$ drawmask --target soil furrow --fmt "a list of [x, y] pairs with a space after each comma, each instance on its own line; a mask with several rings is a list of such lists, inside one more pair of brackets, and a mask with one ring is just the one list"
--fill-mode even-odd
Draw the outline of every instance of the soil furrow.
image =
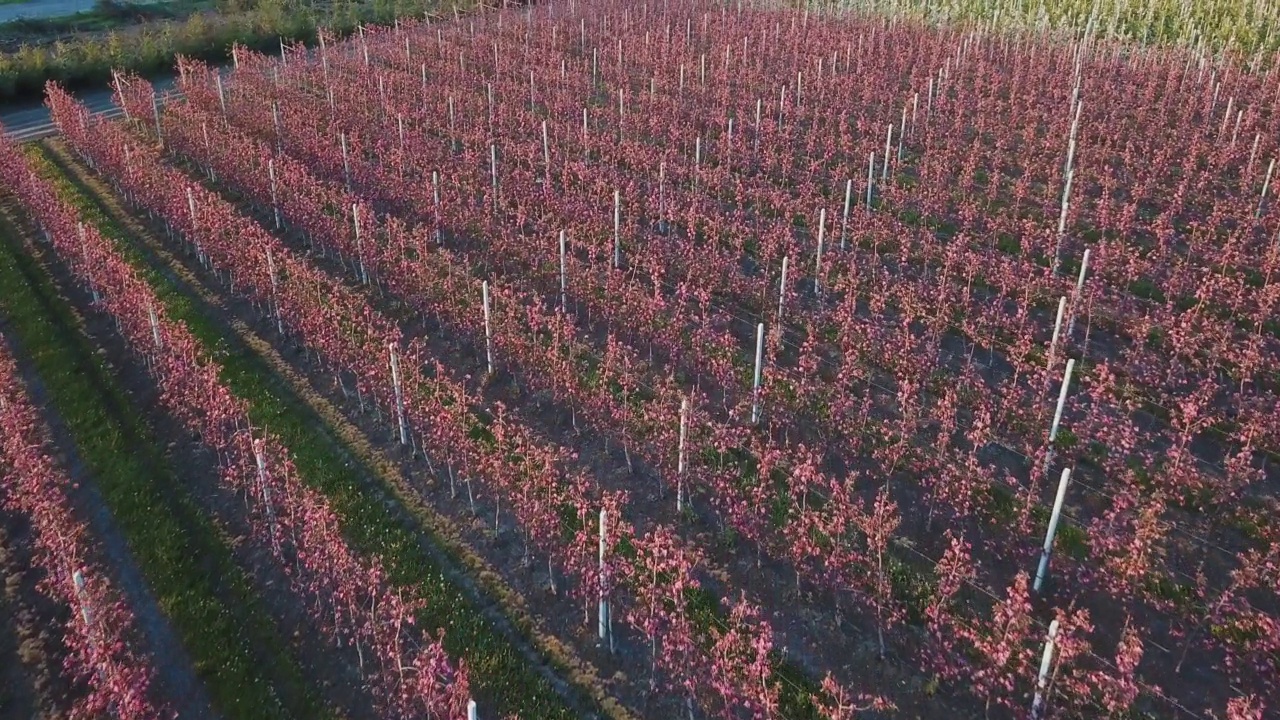
[[[275, 333], [269, 322], [244, 322], [258, 314], [249, 304], [230, 299], [220, 286], [197, 277], [194, 263], [174, 256], [156, 235], [128, 212], [112, 190], [86, 170], [60, 143], [49, 143], [49, 150], [62, 170], [96, 202], [106, 217], [128, 233], [145, 261], [179, 297], [219, 335], [218, 355], [254, 366], [255, 379], [269, 388], [277, 406], [260, 419], [268, 424], [299, 422], [312, 443], [326, 446], [334, 456], [341, 487], [324, 487], [325, 493], [337, 493], [338, 503], [351, 502], [356, 509], [372, 504], [382, 520], [413, 540], [412, 556], [426, 566], [427, 582], [439, 585], [477, 614], [483, 626], [477, 632], [494, 633], [511, 646], [518, 658], [524, 672], [532, 672], [574, 708], [574, 717], [604, 717], [621, 720], [632, 714], [612, 698], [598, 670], [550, 634], [530, 612], [526, 596], [507, 585], [487, 559], [474, 551], [475, 533], [457, 520], [444, 517], [424, 502], [411, 474], [404, 472], [405, 452], [379, 438], [387, 426], [357, 428], [306, 379], [305, 356], [292, 351], [292, 343], [280, 338], [264, 339]], [[306, 475], [306, 461], [299, 457], [298, 468]], [[457, 631], [451, 625], [445, 646]], [[295, 358], [288, 362], [277, 347]]]

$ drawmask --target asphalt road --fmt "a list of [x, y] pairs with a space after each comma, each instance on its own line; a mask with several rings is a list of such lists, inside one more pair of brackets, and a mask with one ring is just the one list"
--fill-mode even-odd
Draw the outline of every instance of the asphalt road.
[[[42, 104], [29, 103], [20, 105], [0, 104], [0, 125], [4, 127], [5, 134], [23, 139], [31, 139], [52, 133], [48, 109]], [[97, 113], [110, 111], [116, 109], [116, 105], [112, 102], [110, 88], [82, 90], [74, 94], [93, 112]], [[151, 80], [158, 92], [162, 93], [171, 89], [176, 81], [173, 75]]]
[[18, 19], [35, 19], [59, 17], [92, 10], [94, 6], [94, 0], [29, 0], [25, 2], [0, 5], [0, 24]]

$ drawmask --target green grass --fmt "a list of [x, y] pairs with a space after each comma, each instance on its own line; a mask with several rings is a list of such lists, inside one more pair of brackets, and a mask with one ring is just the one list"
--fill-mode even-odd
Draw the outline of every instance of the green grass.
[[264, 719], [324, 717], [295, 662], [289, 655], [215, 527], [181, 490], [181, 480], [160, 454], [158, 443], [78, 326], [73, 312], [33, 257], [25, 251], [8, 221], [0, 222], [0, 306], [10, 332], [37, 370], [59, 415], [64, 419], [76, 446], [158, 602], [181, 639], [216, 708], [225, 718]]
[[547, 719], [576, 717], [539, 675], [527, 666], [518, 651], [481, 615], [457, 586], [450, 582], [419, 541], [417, 532], [365, 489], [363, 478], [374, 474], [372, 470], [352, 461], [329, 432], [319, 431], [325, 422], [299, 397], [275, 377], [274, 370], [263, 357], [230, 345], [222, 323], [212, 318], [170, 279], [150, 265], [123, 228], [110, 219], [107, 209], [54, 166], [42, 148], [31, 151], [40, 157], [42, 175], [56, 183], [63, 198], [79, 209], [82, 217], [114, 241], [122, 254], [151, 284], [173, 319], [183, 321], [221, 368], [221, 380], [239, 397], [248, 402], [253, 423], [279, 436], [292, 452], [301, 479], [324, 494], [342, 520], [345, 535], [357, 552], [381, 557], [392, 581], [426, 600], [427, 610], [418, 618], [423, 627], [446, 629], [445, 646], [452, 656], [466, 659], [477, 697], [488, 698], [495, 717], [517, 712], [522, 717]]

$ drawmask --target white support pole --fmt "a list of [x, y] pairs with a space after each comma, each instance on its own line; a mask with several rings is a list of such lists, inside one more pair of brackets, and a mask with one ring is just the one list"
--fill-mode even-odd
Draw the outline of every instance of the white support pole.
[[356, 248], [357, 260], [360, 279], [362, 283], [367, 285], [369, 282], [365, 267], [363, 260], [362, 241], [358, 209], [358, 204], [352, 203], [352, 215]]
[[1062, 510], [1071, 472], [1071, 468], [1064, 468], [1061, 475], [1044, 542], [1040, 559], [1033, 586], [1034, 592], [1040, 592], [1047, 574], [1049, 565], [1051, 552]]
[[205, 257], [196, 235], [198, 228], [198, 220], [192, 187], [188, 186], [186, 190], [189, 212], [193, 230], [191, 234], [191, 239], [197, 253], [197, 257], [203, 266], [206, 264]]
[[759, 150], [759, 146], [762, 128], [762, 98], [758, 98], [757, 100], [755, 116], [755, 135], [753, 153], [758, 155]]
[[815, 264], [814, 291], [815, 295], [820, 294], [820, 281], [822, 256], [824, 247], [825, 233], [826, 211], [824, 207], [820, 212], [816, 258]]
[[789, 256], [784, 256], [782, 263], [779, 294], [777, 320], [777, 324], [781, 333], [783, 316], [783, 312], [786, 295], [786, 286], [789, 260]]
[[1074, 167], [1067, 167], [1063, 193], [1061, 198], [1060, 211], [1057, 229], [1057, 240], [1055, 248], [1053, 271], [1056, 276], [1058, 270], [1062, 241], [1065, 235], [1067, 217], [1070, 205], [1070, 196], [1074, 178]]
[[882, 168], [881, 179], [882, 183], [887, 183], [889, 168], [891, 147], [892, 143], [893, 125], [890, 124], [887, 131], [884, 158]]
[[456, 142], [456, 116], [453, 96], [449, 96], [447, 101], [449, 117], [450, 137], [450, 143], [452, 149]]
[[489, 284], [486, 279], [482, 284], [483, 314], [485, 328], [486, 348], [486, 352], [488, 368], [488, 373], [493, 374], [493, 358], [491, 336], [491, 318], [490, 303]]
[[153, 92], [152, 101], [153, 99], [153, 109], [157, 138], [162, 148], [164, 143], [161, 125], [160, 108], [160, 102], [158, 94]]
[[344, 173], [344, 182], [349, 193], [351, 189], [351, 178], [349, 154], [347, 141], [345, 132], [339, 132], [340, 142], [343, 159]]
[[328, 76], [328, 72], [327, 51], [326, 44], [323, 32], [318, 33], [318, 38], [323, 71], [324, 76], [327, 82]]
[[665, 232], [665, 161], [660, 161], [659, 178], [659, 232]]
[[695, 140], [695, 163], [694, 182], [695, 188], [698, 184], [700, 176], [701, 152], [701, 138], [699, 134]]
[[866, 206], [869, 212], [872, 206], [874, 175], [874, 153], [870, 153], [869, 156], [866, 195]]
[[215, 72], [215, 82], [219, 99], [221, 109], [225, 122], [227, 118], [227, 110], [225, 93], [220, 72]]
[[1051, 622], [1041, 660], [1031, 711], [1031, 720], [1042, 720], [1046, 700], [1044, 694], [1047, 688], [1047, 682], [1055, 651], [1055, 642], [1060, 622], [1056, 619]]
[[1067, 216], [1070, 205], [1070, 199], [1075, 170], [1074, 165], [1074, 156], [1077, 144], [1077, 136], [1083, 100], [1074, 102], [1074, 110], [1072, 123], [1069, 135], [1068, 150], [1066, 162], [1064, 169], [1065, 182], [1061, 199], [1058, 227], [1058, 237], [1054, 255], [1053, 270], [1055, 276], [1058, 270], [1061, 245], [1065, 233]]
[[686, 465], [685, 456], [689, 402], [687, 397], [682, 399], [680, 414], [678, 456], [677, 512], [683, 512], [684, 506], [683, 498], [684, 490], [684, 478]]
[[186, 195], [188, 202], [189, 213], [193, 229], [197, 227], [198, 224], [193, 192], [192, 188], [189, 185], [186, 189]]
[[1053, 367], [1059, 338], [1067, 300], [1066, 296], [1061, 296], [1059, 302], [1056, 319], [1051, 341], [1047, 357], [1046, 370], [1051, 371]]
[[545, 186], [549, 191], [551, 182], [550, 174], [551, 166], [549, 151], [549, 140], [547, 123], [544, 119], [541, 124], [545, 174]]
[[495, 212], [498, 210], [498, 185], [497, 164], [496, 143], [491, 143], [490, 148], [491, 170], [491, 182], [493, 198], [493, 204]]
[[265, 459], [263, 455], [261, 441], [253, 441], [253, 450], [255, 457], [260, 487], [270, 526], [273, 545], [277, 545], [276, 530], [276, 520], [269, 486], [267, 480]]
[[405, 154], [405, 138], [404, 119], [402, 114], [397, 114], [397, 124], [399, 148], [401, 154]]
[[606, 593], [607, 582], [606, 559], [606, 548], [607, 510], [601, 509], [599, 516], [599, 579], [598, 636], [601, 641], [611, 639], [609, 631], [609, 604]]
[[1067, 337], [1070, 338], [1074, 329], [1074, 325], [1083, 295], [1083, 287], [1086, 277], [1090, 254], [1090, 250], [1086, 249], [1084, 253], [1077, 281], [1071, 303], [1067, 332]]
[[732, 151], [732, 142], [733, 136], [734, 120], [730, 118], [727, 125], [727, 133], [725, 147], [725, 156], [724, 163], [725, 167], [729, 167], [731, 163]]
[[202, 121], [202, 132], [206, 154], [208, 174], [211, 181], [216, 181], [215, 173], [212, 163], [213, 154], [212, 151], [212, 145], [208, 131], [208, 124]]
[[282, 124], [280, 119], [278, 103], [273, 101], [272, 106], [273, 123], [276, 139], [276, 150], [279, 154], [283, 152]]
[[904, 151], [904, 140], [906, 132], [907, 109], [904, 104], [902, 113], [901, 122], [898, 135], [897, 150], [896, 158], [897, 162], [901, 163]]
[[87, 241], [84, 223], [78, 221], [77, 226], [81, 246], [84, 265], [84, 273], [89, 286], [93, 303], [96, 304], [100, 301], [100, 297], [94, 284], [91, 277], [92, 269], [87, 246]]
[[494, 99], [492, 83], [486, 83], [487, 109], [488, 107], [487, 116], [488, 123], [491, 133], [493, 129], [495, 112], [494, 111]]
[[278, 286], [278, 279], [272, 251], [268, 248], [267, 255], [268, 268], [272, 286], [272, 297], [277, 323], [278, 332], [284, 336], [284, 331], [280, 309]]
[[1274, 157], [1269, 164], [1259, 202], [1258, 207], [1255, 213], [1255, 217], [1260, 217], [1264, 206], [1266, 196], [1269, 188], [1276, 163], [1276, 159]]
[[93, 616], [88, 601], [83, 574], [80, 570], [75, 570], [72, 576], [74, 585], [81, 608], [81, 615], [86, 627], [92, 628], [93, 624]]
[[620, 190], [615, 189], [614, 196], [614, 211], [613, 215], [614, 235], [614, 242], [613, 265], [614, 269], [620, 269], [622, 256], [620, 234]]
[[467, 716], [468, 720], [479, 720], [477, 705], [474, 700], [469, 700], [467, 707]]
[[439, 172], [433, 170], [432, 175], [433, 194], [437, 228], [436, 231], [436, 239], [438, 244], [443, 244], [440, 189]]
[[841, 230], [841, 240], [840, 244], [842, 252], [847, 246], [847, 232], [849, 215], [852, 201], [852, 192], [853, 190], [852, 179], [846, 180], [846, 189], [843, 210], [843, 214]]
[[1066, 399], [1069, 389], [1069, 385], [1075, 362], [1074, 358], [1068, 360], [1054, 416], [1049, 434], [1044, 467], [1044, 471], [1047, 475], [1054, 453], [1053, 447], [1059, 427]]
[[560, 269], [560, 288], [561, 312], [567, 312], [567, 254], [566, 243], [567, 245], [566, 231], [561, 229], [559, 239]]
[[406, 421], [398, 357], [395, 344], [389, 342], [390, 360], [390, 367], [392, 375], [401, 445], [408, 445], [408, 426]]
[[277, 180], [275, 171], [274, 158], [268, 159], [268, 170], [271, 189], [272, 204], [275, 228], [278, 230], [282, 230], [282, 220], [278, 200]]
[[162, 345], [157, 314], [149, 300], [147, 305], [153, 337], [153, 341], [157, 349], [161, 349]]
[[760, 396], [763, 366], [764, 334], [765, 327], [764, 323], [759, 323], [757, 327], [757, 336], [753, 393], [752, 422], [754, 424], [758, 422], [760, 418]]

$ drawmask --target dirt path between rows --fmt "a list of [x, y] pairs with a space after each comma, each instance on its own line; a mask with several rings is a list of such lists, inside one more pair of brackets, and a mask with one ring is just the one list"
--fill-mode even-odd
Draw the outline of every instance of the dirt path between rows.
[[413, 528], [422, 548], [452, 584], [461, 589], [478, 613], [494, 627], [581, 717], [634, 720], [635, 714], [614, 699], [613, 682], [605, 682], [600, 670], [547, 630], [544, 620], [533, 613], [524, 594], [511, 587], [478, 546], [483, 545], [485, 532], [478, 535], [470, 518], [447, 517], [425, 502], [403, 466], [408, 458], [398, 447], [372, 439], [385, 435], [385, 428], [356, 427], [310, 380], [310, 371], [286, 360], [276, 347], [292, 344], [275, 337], [276, 345], [264, 338], [274, 332], [267, 321], [256, 322], [256, 329], [242, 319], [257, 316], [247, 304], [230, 299], [221, 288], [196, 275], [194, 264], [174, 256], [153, 231], [128, 212], [112, 190], [84, 168], [59, 142], [48, 144], [56, 163], [80, 186], [94, 195], [113, 222], [130, 233], [149, 263], [167, 277], [201, 314], [219, 324], [231, 351], [257, 354], [275, 372], [270, 381], [282, 394], [295, 396], [316, 417], [315, 430], [326, 437], [360, 472], [364, 491], [378, 498], [401, 521]]
[[216, 717], [204, 687], [195, 674], [191, 659], [156, 601], [129, 550], [127, 542], [114, 522], [108, 508], [77, 451], [74, 439], [56, 408], [52, 404], [37, 373], [11, 334], [9, 340], [28, 394], [50, 431], [59, 463], [72, 481], [70, 497], [78, 515], [87, 523], [114, 584], [133, 613], [156, 672], [154, 687], [160, 696], [169, 699], [175, 708], [181, 708], [183, 719], [208, 720]]
[[25, 542], [20, 539], [25, 533], [25, 523], [6, 513], [0, 513], [0, 615], [4, 620], [0, 627], [0, 717], [22, 720], [42, 718], [46, 711], [61, 707], [56, 697], [67, 689], [59, 677], [61, 649], [49, 630], [59, 622], [55, 606], [34, 587], [38, 577], [24, 561]]

